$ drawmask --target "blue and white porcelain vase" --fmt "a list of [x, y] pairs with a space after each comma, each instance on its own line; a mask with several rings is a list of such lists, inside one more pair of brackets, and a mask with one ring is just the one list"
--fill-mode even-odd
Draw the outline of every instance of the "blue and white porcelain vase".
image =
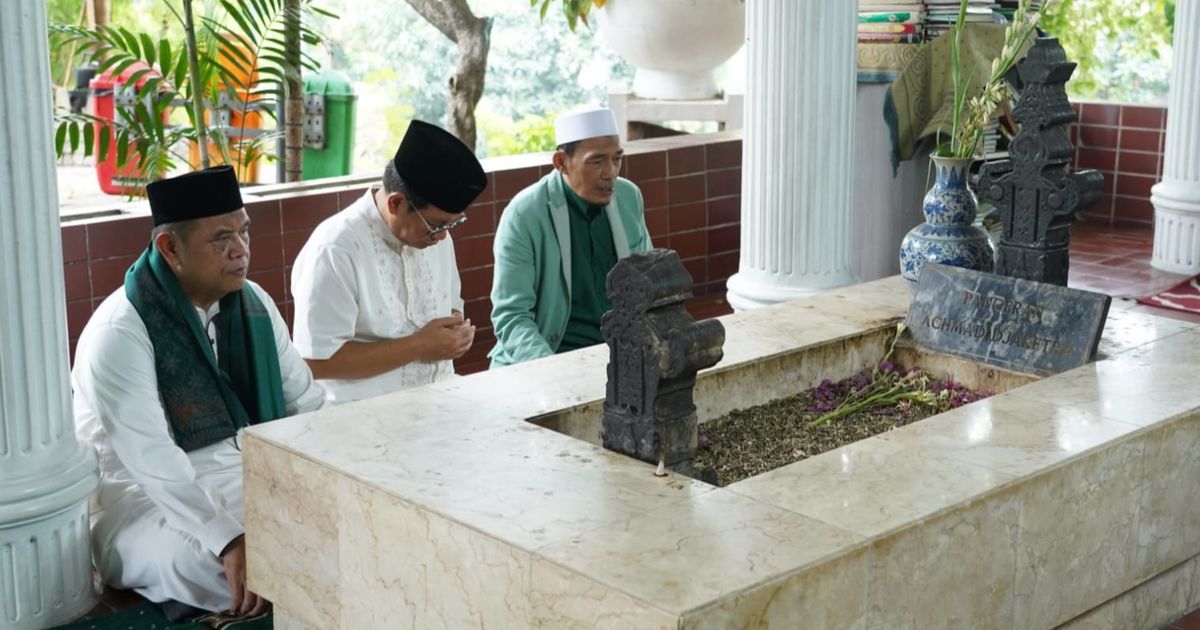
[[985, 231], [973, 225], [977, 210], [977, 201], [968, 184], [969, 171], [974, 158], [951, 158], [931, 156], [936, 174], [936, 181], [924, 198], [923, 209], [926, 221], [909, 231], [902, 240], [899, 257], [902, 276], [907, 280], [910, 289], [915, 290], [921, 266], [929, 262], [989, 272], [993, 270], [993, 250]]

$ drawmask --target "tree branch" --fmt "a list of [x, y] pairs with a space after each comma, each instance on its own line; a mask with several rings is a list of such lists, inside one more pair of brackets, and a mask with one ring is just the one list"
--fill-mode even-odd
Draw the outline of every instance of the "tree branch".
[[187, 46], [187, 52], [189, 71], [189, 84], [192, 95], [192, 105], [196, 131], [200, 165], [203, 170], [210, 166], [210, 161], [208, 149], [208, 137], [202, 91], [204, 87], [201, 81], [198, 60], [198, 51], [196, 41], [193, 14], [192, 0], [183, 0], [184, 24]]
[[459, 60], [454, 72], [449, 79], [449, 130], [473, 150], [476, 144], [476, 124], [474, 111], [483, 93], [490, 41], [491, 18], [479, 18], [471, 11], [468, 0], [405, 0], [421, 16], [458, 46]]
[[288, 66], [285, 75], [286, 94], [284, 122], [285, 140], [284, 162], [285, 166], [285, 181], [290, 182], [302, 181], [303, 175], [303, 85], [300, 75], [303, 70], [301, 60], [301, 11], [300, 0], [286, 0], [284, 15], [285, 23], [285, 58]]
[[480, 20], [473, 13], [468, 4], [468, 0], [442, 0], [442, 4], [444, 8], [450, 15], [456, 24], [460, 28], [465, 25]]
[[[448, 2], [441, 0], [406, 0], [411, 7], [428, 22], [436, 28], [451, 41], [457, 44], [458, 41], [454, 16], [451, 15]], [[456, 0], [461, 4], [465, 5], [465, 0]]]

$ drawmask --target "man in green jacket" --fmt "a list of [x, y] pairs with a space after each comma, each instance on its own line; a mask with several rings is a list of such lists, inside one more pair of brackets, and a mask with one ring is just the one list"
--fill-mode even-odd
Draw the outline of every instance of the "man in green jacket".
[[624, 154], [614, 116], [608, 109], [589, 109], [564, 115], [555, 121], [557, 149], [552, 159], [555, 170], [518, 194], [503, 212], [494, 240], [495, 267], [492, 293], [492, 320], [497, 343], [490, 355], [492, 368], [513, 364], [604, 342], [599, 326], [602, 315], [611, 308], [604, 285], [608, 273], [620, 258], [652, 248], [645, 222], [642, 194], [632, 182], [618, 176]]

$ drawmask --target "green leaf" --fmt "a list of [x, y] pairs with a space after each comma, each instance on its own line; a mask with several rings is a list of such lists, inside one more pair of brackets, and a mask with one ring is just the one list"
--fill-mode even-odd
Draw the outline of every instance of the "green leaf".
[[247, 89], [247, 85], [241, 81], [240, 77], [234, 74], [226, 68], [219, 68], [218, 71], [220, 81], [223, 91], [234, 90], [241, 90], [243, 91]]
[[142, 47], [142, 52], [148, 64], [152, 66], [156, 65], [157, 60], [156, 55], [158, 47], [154, 43], [152, 39], [147, 34], [143, 33], [140, 36]]
[[167, 74], [170, 70], [172, 65], [172, 53], [169, 40], [164, 38], [159, 41], [158, 59], [160, 71]]
[[127, 134], [119, 132], [117, 140], [117, 153], [116, 160], [118, 169], [123, 168], [126, 164], [128, 160], [129, 142], [129, 138]]
[[160, 93], [160, 88], [163, 88], [161, 92], [169, 96], [170, 90], [165, 89], [163, 85], [163, 80], [160, 76], [154, 75], [146, 78], [145, 82], [143, 85], [142, 92], [146, 94], [158, 94]]
[[138, 59], [126, 58], [115, 64], [111, 70], [111, 73], [115, 76], [119, 75], [126, 71], [129, 67], [138, 62]]
[[77, 151], [80, 137], [80, 131], [78, 125], [73, 124], [68, 127], [68, 131], [70, 151], [73, 155]]
[[274, 53], [260, 56], [260, 60], [264, 60], [278, 67], [283, 68], [289, 65], [288, 61], [284, 56]]
[[83, 127], [83, 140], [84, 156], [89, 157], [92, 155], [94, 147], [95, 135], [94, 125], [86, 124]]
[[[231, 10], [227, 7], [227, 11], [238, 25], [244, 35], [248, 37], [256, 38], [260, 35], [260, 31], [249, 23], [241, 11], [235, 9]], [[222, 4], [229, 5], [227, 1]]]
[[134, 56], [141, 57], [141, 53], [139, 40], [137, 36], [128, 30], [123, 28], [118, 28], [117, 31], [120, 36], [123, 40], [127, 51]]
[[234, 38], [228, 38], [218, 35], [219, 40], [221, 44], [220, 53], [221, 58], [231, 63], [232, 66], [241, 69], [248, 69], [253, 68], [254, 63], [249, 55], [244, 51], [254, 49], [245, 40], [237, 36]]
[[114, 65], [115, 66], [121, 59], [115, 56], [110, 56], [98, 60], [97, 67], [97, 75], [108, 73]]
[[135, 88], [141, 96], [148, 92], [144, 83], [139, 87], [139, 82], [145, 77], [155, 72], [154, 70], [144, 68], [131, 72], [124, 85], [135, 86]]
[[55, 135], [55, 150], [56, 156], [61, 157], [64, 155], [64, 147], [68, 131], [68, 127], [72, 126], [74, 123], [68, 121], [59, 124]]
[[310, 70], [315, 71], [319, 69], [321, 64], [319, 60], [313, 57], [306, 52], [301, 52], [301, 63], [304, 68]]
[[272, 21], [271, 12], [270, 7], [262, 0], [243, 0], [249, 2], [256, 15], [258, 24], [265, 30]]
[[98, 136], [98, 149], [96, 153], [96, 160], [103, 160], [107, 159], [111, 142], [111, 128], [106, 125], [101, 125]]
[[259, 69], [260, 74], [270, 78], [277, 84], [284, 82], [286, 78], [285, 74], [279, 68], [268, 66], [264, 66]]
[[[188, 71], [188, 57], [186, 53], [179, 54], [177, 63], [173, 73], [173, 82], [177, 90], [182, 88], [187, 81]], [[193, 86], [192, 89], [198, 89], [199, 86]]]

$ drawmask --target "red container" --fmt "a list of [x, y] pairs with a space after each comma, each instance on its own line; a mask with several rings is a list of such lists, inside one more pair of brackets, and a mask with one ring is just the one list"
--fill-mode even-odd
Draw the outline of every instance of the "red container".
[[[143, 173], [137, 168], [138, 154], [131, 147], [124, 168], [117, 169], [116, 147], [115, 138], [110, 142], [108, 155], [102, 160], [97, 159], [96, 164], [97, 179], [102, 192], [113, 195], [143, 195], [142, 185]], [[93, 97], [93, 115], [106, 121], [112, 121], [116, 113], [115, 92], [128, 83], [132, 74], [149, 67], [141, 62], [134, 64], [115, 77], [109, 71], [98, 75], [89, 82]], [[111, 122], [104, 123], [94, 122], [95, 131], [94, 150], [98, 156], [99, 147], [101, 125], [107, 125], [111, 130]], [[139, 90], [148, 79], [154, 76], [162, 76], [152, 68], [150, 72], [139, 78], [136, 86]]]

